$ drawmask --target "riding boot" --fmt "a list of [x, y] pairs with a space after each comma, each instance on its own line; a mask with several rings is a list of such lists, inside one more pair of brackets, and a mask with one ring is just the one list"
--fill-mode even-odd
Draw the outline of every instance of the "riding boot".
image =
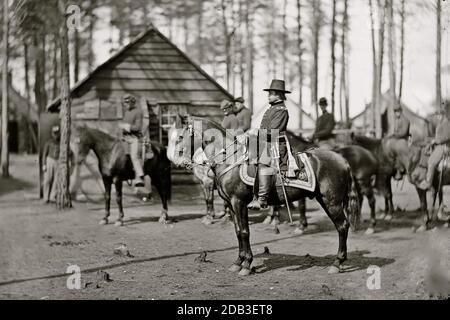
[[259, 186], [258, 193], [258, 198], [253, 200], [247, 207], [248, 209], [255, 210], [259, 210], [264, 209], [268, 207], [268, 198], [270, 193], [272, 181], [272, 175], [264, 174], [260, 173], [258, 177]]

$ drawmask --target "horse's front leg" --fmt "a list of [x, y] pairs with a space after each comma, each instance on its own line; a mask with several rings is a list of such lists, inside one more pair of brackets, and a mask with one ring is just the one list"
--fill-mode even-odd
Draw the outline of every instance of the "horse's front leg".
[[238, 253], [238, 257], [229, 268], [229, 271], [234, 272], [240, 271], [242, 268], [241, 264], [242, 265], [245, 255], [243, 248], [241, 232], [240, 221], [237, 214], [234, 211], [234, 207], [230, 212], [230, 213], [232, 217], [238, 242], [239, 251]]
[[388, 221], [392, 220], [394, 211], [393, 198], [392, 191], [391, 180], [387, 181], [386, 186], [387, 191], [385, 200], [386, 202], [386, 216], [383, 218], [387, 221]]
[[416, 189], [419, 196], [421, 207], [420, 211], [421, 210], [424, 216], [423, 217], [423, 221], [421, 225], [417, 230], [418, 232], [426, 231], [428, 227], [430, 220], [428, 211], [427, 198], [427, 192], [424, 190], [417, 188]]
[[240, 231], [240, 237], [242, 244], [242, 250], [240, 250], [239, 258], [241, 259], [242, 263], [242, 268], [238, 274], [245, 277], [251, 273], [251, 264], [253, 260], [253, 256], [250, 244], [250, 230], [248, 220], [248, 213], [246, 204], [241, 200], [235, 197], [233, 197], [231, 202], [233, 211], [237, 219], [236, 219], [239, 225]]
[[202, 219], [202, 223], [206, 225], [211, 225], [213, 220], [215, 216], [214, 203], [214, 184], [207, 181], [203, 181], [202, 185], [205, 197], [206, 207], [206, 216]]
[[108, 223], [108, 219], [110, 215], [110, 210], [111, 190], [112, 182], [111, 178], [107, 177], [103, 177], [103, 181], [105, 189], [105, 214], [103, 218], [99, 223], [100, 225], [104, 225]]
[[294, 232], [296, 234], [302, 234], [307, 230], [308, 224], [306, 216], [306, 198], [300, 198], [302, 199], [298, 200], [298, 209], [300, 217], [299, 218], [299, 227], [296, 228]]
[[118, 206], [119, 212], [119, 216], [116, 222], [115, 221], [115, 226], [123, 226], [123, 222], [124, 214], [122, 200], [122, 181], [118, 179], [119, 180], [115, 181], [116, 197], [116, 201]]

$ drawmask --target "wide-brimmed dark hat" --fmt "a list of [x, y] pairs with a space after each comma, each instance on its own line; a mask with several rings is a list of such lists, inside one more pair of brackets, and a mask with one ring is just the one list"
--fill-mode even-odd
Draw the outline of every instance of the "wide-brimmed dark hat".
[[402, 111], [402, 108], [400, 104], [395, 104], [393, 110], [396, 111]]
[[134, 95], [127, 93], [123, 96], [122, 100], [125, 101], [127, 100], [133, 103], [136, 102], [136, 99]]
[[270, 88], [266, 89], [262, 89], [265, 91], [278, 91], [286, 93], [291, 93], [291, 91], [289, 91], [285, 90], [285, 81], [283, 80], [273, 79], [271, 83]]
[[244, 103], [244, 101], [243, 97], [238, 97], [234, 99], [234, 102]]
[[323, 97], [319, 99], [319, 105], [322, 106], [328, 106], [328, 103], [326, 98], [324, 97]]

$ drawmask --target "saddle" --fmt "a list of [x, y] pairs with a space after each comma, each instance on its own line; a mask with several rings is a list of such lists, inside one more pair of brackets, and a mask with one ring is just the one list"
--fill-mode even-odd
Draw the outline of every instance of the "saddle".
[[[279, 174], [276, 184], [277, 187], [283, 183], [285, 187], [289, 187], [303, 189], [312, 192], [316, 189], [316, 178], [309, 158], [307, 153], [299, 152], [295, 156], [291, 154], [290, 148], [288, 148], [289, 156], [289, 161], [288, 170], [282, 179], [284, 180], [281, 182]], [[254, 186], [257, 169], [257, 165], [245, 162], [240, 168], [240, 179], [246, 184], [250, 186]], [[299, 179], [300, 174], [301, 174], [308, 179]]]

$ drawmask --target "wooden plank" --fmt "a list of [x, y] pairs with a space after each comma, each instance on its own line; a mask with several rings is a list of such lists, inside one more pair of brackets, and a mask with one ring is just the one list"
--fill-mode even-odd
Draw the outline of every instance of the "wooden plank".
[[142, 42], [142, 43], [137, 45], [135, 48], [142, 49], [173, 49], [173, 48], [169, 43], [165, 42]]
[[206, 78], [198, 72], [192, 71], [164, 70], [166, 71], [156, 70], [141, 70], [143, 69], [131, 70], [115, 69], [111, 70], [105, 69], [96, 74], [94, 78], [103, 79], [151, 79], [155, 80], [166, 79], [193, 80], [201, 80]]
[[155, 90], [194, 90], [203, 91], [212, 90], [214, 91], [219, 89], [207, 79], [199, 80], [159, 80], [137, 79], [127, 79], [123, 80], [117, 79], [113, 79], [108, 81], [95, 81], [95, 85], [92, 85], [98, 90], [123, 90], [127, 91], [140, 90], [146, 90], [150, 91]]
[[123, 62], [154, 62], [158, 63], [165, 62], [173, 62], [184, 63], [188, 63], [188, 62], [184, 57], [177, 55], [173, 56], [173, 55], [169, 56], [161, 55], [158, 56], [154, 55], [150, 56], [144, 55], [126, 55], [128, 56], [124, 56], [121, 60]]
[[178, 52], [172, 49], [160, 48], [154, 48], [150, 49], [144, 48], [133, 48], [128, 51], [128, 54], [135, 56], [135, 55], [150, 56], [154, 56], [152, 55], [159, 56], [163, 55], [168, 56], [180, 56]]
[[118, 63], [115, 67], [118, 69], [129, 69], [133, 70], [137, 69], [148, 70], [156, 69], [173, 70], [189, 70], [196, 71], [195, 67], [187, 62], [174, 63], [174, 62], [169, 63], [161, 62], [148, 62], [125, 61]]
[[161, 103], [173, 101], [187, 101], [185, 102], [194, 101], [197, 103], [201, 103], [201, 101], [206, 101], [209, 103], [211, 100], [216, 101], [221, 101], [227, 98], [221, 91], [215, 90], [211, 91], [203, 90], [196, 91], [192, 90], [187, 90], [185, 91], [179, 90], [111, 90], [97, 90], [97, 95], [103, 99], [109, 99], [120, 98], [126, 93], [131, 92], [138, 97], [146, 97], [149, 101], [153, 100]]

